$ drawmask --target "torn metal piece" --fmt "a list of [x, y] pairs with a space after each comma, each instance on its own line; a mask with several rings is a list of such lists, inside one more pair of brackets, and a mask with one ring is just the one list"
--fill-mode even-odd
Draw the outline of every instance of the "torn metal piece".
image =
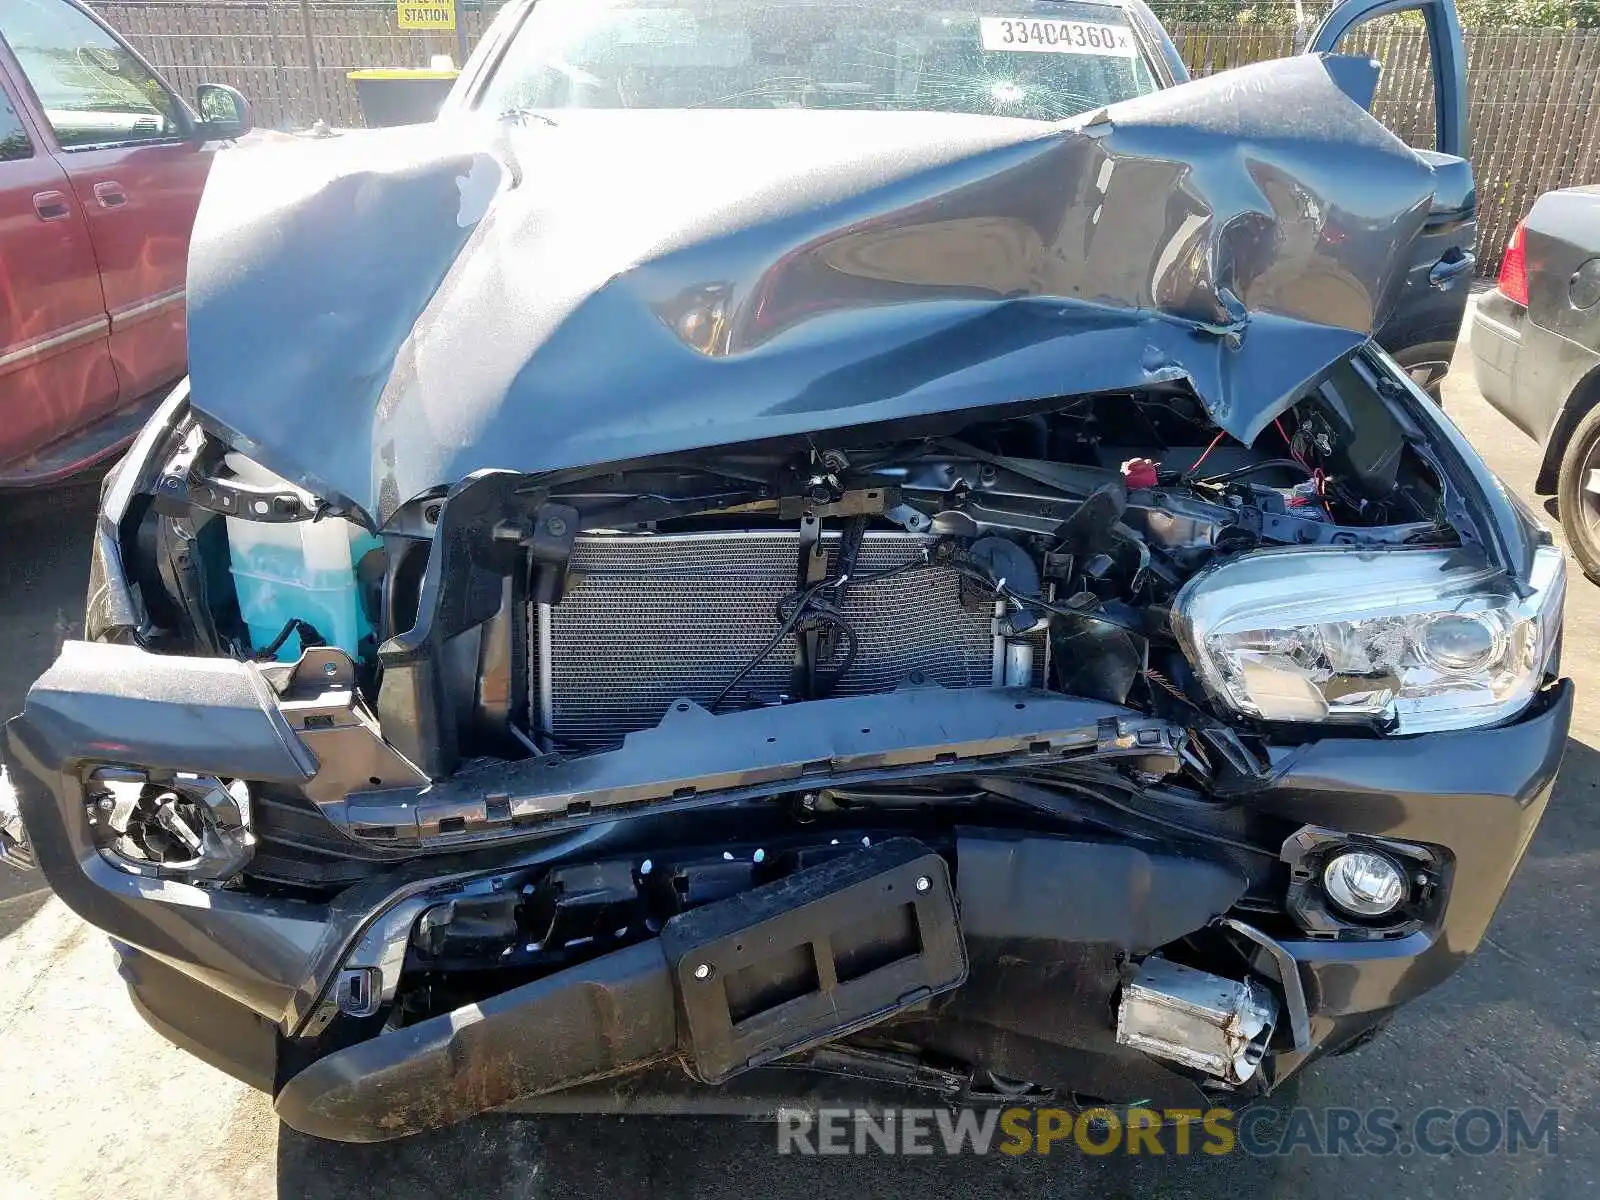
[[1224, 917], [1217, 922], [1222, 926], [1239, 933], [1262, 948], [1271, 959], [1279, 972], [1295, 1051], [1303, 1053], [1309, 1051], [1311, 1044], [1309, 1010], [1297, 962], [1285, 947], [1256, 928], [1234, 918]]
[[1277, 1018], [1277, 1003], [1266, 989], [1251, 981], [1231, 980], [1153, 956], [1141, 963], [1136, 977], [1123, 986], [1118, 1013], [1116, 1042], [1201, 1071], [1234, 1086], [1250, 1081], [1264, 1056]]

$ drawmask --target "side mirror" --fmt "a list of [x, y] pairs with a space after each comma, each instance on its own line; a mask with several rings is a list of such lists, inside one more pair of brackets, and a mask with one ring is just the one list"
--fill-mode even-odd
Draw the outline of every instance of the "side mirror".
[[196, 106], [200, 118], [195, 131], [197, 136], [206, 140], [237, 139], [253, 128], [253, 116], [250, 104], [239, 91], [229, 85], [202, 83], [196, 88]]

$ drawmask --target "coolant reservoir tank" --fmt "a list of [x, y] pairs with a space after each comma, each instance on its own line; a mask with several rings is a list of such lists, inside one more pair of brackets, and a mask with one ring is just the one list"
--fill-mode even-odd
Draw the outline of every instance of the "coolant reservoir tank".
[[[282, 523], [258, 522], [234, 515], [225, 518], [229, 546], [230, 566], [240, 609], [255, 650], [265, 649], [293, 618], [310, 623], [329, 645], [336, 645], [355, 658], [362, 637], [371, 631], [360, 604], [355, 567], [363, 555], [381, 542], [356, 524], [337, 517]], [[241, 455], [230, 452], [223, 461], [242, 485], [297, 493], [306, 512], [315, 509], [316, 498]], [[276, 654], [279, 661], [294, 661], [300, 654], [300, 640], [290, 635]]]

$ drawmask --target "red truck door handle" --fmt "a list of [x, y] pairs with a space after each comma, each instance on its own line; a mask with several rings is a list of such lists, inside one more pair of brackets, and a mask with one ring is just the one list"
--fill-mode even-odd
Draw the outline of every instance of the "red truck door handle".
[[116, 208], [127, 204], [127, 196], [121, 185], [114, 181], [105, 181], [94, 184], [93, 192], [99, 204], [104, 208]]
[[36, 193], [33, 197], [33, 206], [37, 216], [44, 221], [52, 221], [66, 218], [71, 213], [64, 193], [52, 190]]

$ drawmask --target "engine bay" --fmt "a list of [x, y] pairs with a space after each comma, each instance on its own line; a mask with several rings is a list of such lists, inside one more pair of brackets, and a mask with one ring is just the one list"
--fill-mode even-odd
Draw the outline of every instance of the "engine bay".
[[[420, 657], [434, 660], [426, 686], [448, 712], [457, 746], [420, 765], [433, 778], [459, 759], [589, 753], [656, 725], [674, 704], [720, 713], [919, 687], [1035, 687], [1185, 719], [1208, 704], [1171, 632], [1172, 601], [1206, 566], [1270, 547], [1449, 547], [1474, 538], [1428, 450], [1382, 393], [1395, 384], [1359, 357], [1347, 361], [1247, 447], [1219, 431], [1183, 383], [993, 408], [978, 421], [901, 422], [533, 477], [492, 473], [402, 506], [379, 540], [284, 482], [269, 504], [261, 474], [195, 429], [168, 474], [183, 472], [188, 504], [152, 504], [135, 536], [148, 547], [182, 536], [199, 549], [188, 581], [154, 565], [143, 574], [150, 611], [172, 625], [155, 639], [186, 651], [196, 640], [232, 657], [291, 662], [311, 646], [336, 645], [352, 656], [362, 692], [378, 712], [404, 704], [407, 671]], [[300, 591], [302, 610], [282, 583], [268, 589], [274, 606], [259, 612], [260, 547], [241, 566], [240, 539], [261, 537], [262, 521], [300, 530], [306, 558], [322, 554], [307, 530], [349, 541], [349, 566], [339, 582], [355, 612], [326, 618], [316, 606], [334, 593], [325, 577]]]
[[1257, 446], [1241, 446], [1215, 431], [1198, 402], [1179, 388], [1083, 397], [951, 431], [885, 438], [875, 431], [818, 435], [799, 445], [762, 446], [543, 481], [542, 502], [576, 530], [560, 572], [533, 579], [524, 613], [526, 731], [541, 752], [591, 749], [656, 724], [674, 702], [689, 701], [714, 713], [922, 686], [1033, 686], [1153, 711], [1204, 703], [1170, 637], [1170, 605], [1186, 581], [1210, 563], [1266, 546], [1457, 545], [1458, 532], [1441, 518], [1443, 483], [1383, 408], [1352, 413], [1332, 387], [1274, 422]]

